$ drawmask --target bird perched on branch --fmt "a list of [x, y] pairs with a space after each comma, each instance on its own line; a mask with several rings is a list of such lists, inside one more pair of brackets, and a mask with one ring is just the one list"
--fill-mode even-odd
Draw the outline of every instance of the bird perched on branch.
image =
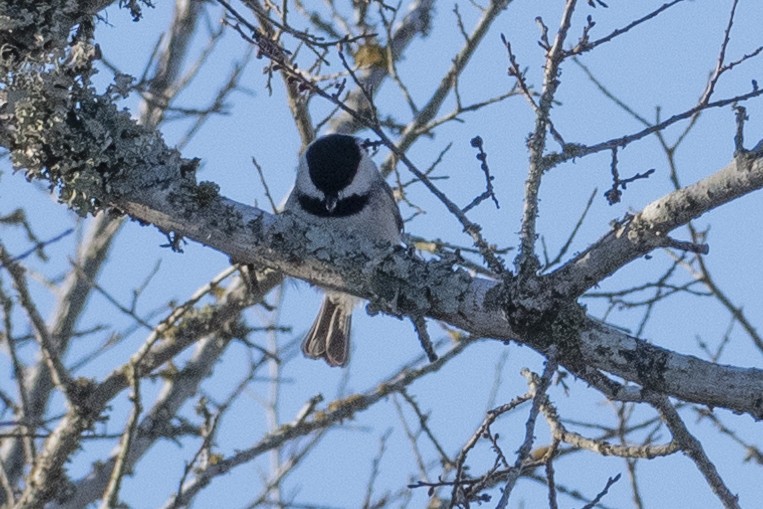
[[[335, 231], [345, 231], [378, 242], [385, 241], [397, 246], [401, 241], [402, 220], [391, 189], [382, 177], [367, 150], [368, 143], [356, 137], [339, 134], [332, 134], [315, 139], [300, 156], [295, 185], [284, 207], [313, 226]], [[352, 311], [359, 299], [346, 294], [327, 290], [317, 317], [302, 343], [302, 352], [309, 358], [323, 358], [330, 366], [345, 366], [349, 357], [349, 345]]]

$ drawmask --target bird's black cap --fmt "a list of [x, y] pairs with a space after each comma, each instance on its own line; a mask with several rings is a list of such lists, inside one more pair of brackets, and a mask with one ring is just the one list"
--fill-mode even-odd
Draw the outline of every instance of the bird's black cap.
[[326, 195], [336, 197], [340, 191], [351, 183], [357, 171], [362, 155], [355, 137], [341, 134], [331, 134], [318, 139], [309, 146], [305, 155], [308, 166], [309, 174], [314, 185]]

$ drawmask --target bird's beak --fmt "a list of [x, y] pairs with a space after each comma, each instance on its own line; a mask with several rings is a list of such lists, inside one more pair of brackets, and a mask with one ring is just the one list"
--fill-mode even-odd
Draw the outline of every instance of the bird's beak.
[[333, 212], [336, 206], [338, 200], [338, 196], [336, 195], [326, 195], [324, 199], [324, 204], [328, 212]]

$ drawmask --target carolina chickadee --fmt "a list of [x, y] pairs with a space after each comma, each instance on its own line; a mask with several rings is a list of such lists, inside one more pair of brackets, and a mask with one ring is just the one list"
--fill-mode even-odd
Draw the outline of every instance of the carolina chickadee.
[[[351, 136], [339, 134], [332, 134], [317, 139], [310, 144], [300, 158], [295, 185], [284, 207], [312, 225], [326, 229], [347, 231], [370, 239], [376, 242], [386, 241], [394, 245], [401, 243], [402, 220], [391, 190], [378, 171], [361, 139]], [[348, 362], [351, 319], [352, 310], [359, 299], [346, 294], [326, 290], [320, 310], [302, 345], [304, 355], [311, 358], [322, 358], [331, 366], [343, 366]]]

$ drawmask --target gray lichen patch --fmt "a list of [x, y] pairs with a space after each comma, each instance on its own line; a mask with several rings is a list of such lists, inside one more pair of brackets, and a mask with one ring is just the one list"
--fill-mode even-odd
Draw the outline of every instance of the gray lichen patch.
[[6, 75], [5, 101], [0, 112], [4, 124], [3, 134], [11, 151], [13, 165], [30, 179], [47, 181], [50, 190], [57, 192], [59, 200], [81, 215], [98, 212], [104, 198], [124, 196], [142, 189], [168, 188], [182, 179], [192, 183], [193, 171], [182, 171], [189, 166], [175, 149], [168, 148], [158, 132], [139, 125], [128, 112], [118, 108], [113, 87], [103, 94], [98, 94], [72, 71], [70, 54], [62, 52], [42, 62], [28, 63], [23, 72]]

